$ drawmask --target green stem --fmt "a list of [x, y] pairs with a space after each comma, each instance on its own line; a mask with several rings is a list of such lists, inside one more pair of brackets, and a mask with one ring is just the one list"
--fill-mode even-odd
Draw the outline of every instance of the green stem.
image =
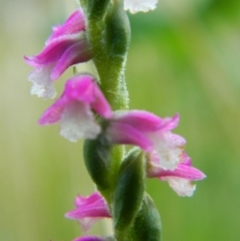
[[[114, 111], [128, 108], [128, 91], [127, 91], [124, 73], [127, 53], [130, 41], [130, 26], [128, 18], [124, 10], [123, 11], [122, 1], [98, 0], [89, 0], [88, 2], [86, 15], [87, 17], [87, 34], [89, 42], [91, 45], [93, 56], [93, 61], [97, 70], [101, 89], [106, 98]], [[111, 158], [112, 160], [109, 167], [109, 176], [112, 181], [110, 191], [111, 193], [114, 189], [122, 159], [124, 155], [124, 147], [120, 146], [112, 147], [111, 154]]]
[[126, 109], [128, 108], [128, 93], [125, 80], [124, 73], [126, 58], [130, 40], [130, 27], [128, 18], [120, 2], [114, 2], [114, 4], [108, 7], [108, 12], [96, 21], [95, 15], [93, 13], [88, 19], [88, 37], [94, 54], [93, 59], [95, 65], [100, 79], [101, 89], [111, 106], [113, 110]]

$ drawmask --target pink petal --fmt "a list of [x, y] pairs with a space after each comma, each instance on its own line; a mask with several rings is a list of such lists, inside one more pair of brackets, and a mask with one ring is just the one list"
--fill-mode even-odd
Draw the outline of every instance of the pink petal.
[[162, 126], [165, 124], [164, 120], [155, 115], [151, 113], [146, 111], [137, 110], [133, 110], [131, 111], [119, 111], [114, 113], [114, 115], [113, 120], [114, 120], [123, 124], [126, 124], [135, 128], [143, 132], [149, 132], [158, 130]]
[[179, 120], [179, 116], [177, 113], [174, 117], [161, 118], [149, 112], [140, 110], [133, 110], [129, 111], [119, 111], [115, 112], [113, 117], [113, 121], [120, 122], [123, 124], [126, 124], [135, 128], [142, 132], [149, 133], [159, 131], [166, 131], [171, 130], [177, 127]]
[[102, 218], [107, 217], [111, 217], [108, 207], [106, 202], [100, 194], [99, 192], [95, 192], [89, 196], [85, 197], [81, 196], [80, 195], [76, 197], [75, 202], [76, 209], [69, 212], [65, 215], [66, 217], [74, 219], [79, 219], [84, 218], [95, 217]]
[[89, 229], [91, 228], [91, 227], [98, 219], [103, 218], [107, 218], [111, 217], [107, 204], [103, 198], [98, 192], [94, 192], [93, 194], [87, 197], [79, 196], [78, 195], [76, 199], [75, 200], [76, 209], [73, 210], [65, 214], [65, 217], [78, 220], [82, 227], [85, 232]]
[[179, 114], [176, 114], [172, 117], [167, 117], [163, 119], [164, 123], [161, 127], [161, 130], [164, 131], [168, 131], [174, 129], [178, 126], [179, 122]]
[[206, 176], [205, 174], [196, 168], [195, 168], [191, 166], [185, 165], [187, 164], [180, 163], [175, 170], [171, 171], [172, 170], [159, 170], [158, 174], [156, 174], [159, 178], [163, 179], [166, 177], [170, 177], [170, 176], [174, 177], [178, 177], [190, 180], [200, 180], [205, 178]]
[[94, 77], [91, 75], [86, 74], [84, 75], [76, 75], [67, 81], [65, 85], [65, 90], [64, 92], [67, 97], [67, 98], [79, 101], [80, 102], [89, 103], [89, 104], [93, 102], [94, 100]]
[[60, 98], [50, 107], [45, 111], [41, 117], [38, 122], [41, 125], [47, 125], [55, 123], [61, 119], [61, 116], [64, 110], [65, 106], [68, 101], [64, 98]]
[[111, 118], [113, 114], [111, 108], [111, 107], [107, 101], [105, 97], [99, 88], [96, 82], [92, 83], [94, 84], [93, 93], [94, 91], [94, 100], [91, 104], [92, 109], [96, 112], [101, 116], [107, 119]]
[[152, 149], [152, 143], [146, 136], [142, 134], [142, 132], [126, 124], [118, 123], [114, 123], [113, 121], [107, 129], [107, 133], [106, 134], [110, 141], [114, 143], [120, 144], [124, 144], [137, 145], [146, 151], [148, 151]]
[[58, 79], [65, 70], [72, 65], [79, 63], [86, 62], [91, 59], [91, 54], [89, 46], [86, 41], [87, 41], [85, 38], [85, 34], [81, 34], [84, 35], [78, 42], [77, 42], [68, 47], [56, 63], [56, 64], [51, 74], [51, 79], [53, 80]]
[[90, 103], [92, 109], [101, 116], [105, 118], [109, 118], [112, 116], [112, 112], [111, 108], [109, 104], [100, 90], [93, 76], [89, 75], [78, 75], [70, 80], [66, 85], [66, 92], [69, 97], [86, 103]]
[[79, 10], [74, 11], [68, 18], [63, 25], [60, 25], [53, 27], [53, 33], [49, 38], [46, 43], [47, 44], [52, 40], [59, 37], [59, 36], [73, 34], [80, 32], [85, 30], [85, 18], [82, 9], [77, 9]]
[[45, 65], [56, 62], [63, 55], [66, 50], [78, 41], [79, 41], [81, 34], [79, 33], [72, 35], [67, 35], [61, 36], [51, 41], [42, 51], [42, 52], [35, 56], [29, 57], [25, 57], [26, 62], [30, 65], [35, 67]]

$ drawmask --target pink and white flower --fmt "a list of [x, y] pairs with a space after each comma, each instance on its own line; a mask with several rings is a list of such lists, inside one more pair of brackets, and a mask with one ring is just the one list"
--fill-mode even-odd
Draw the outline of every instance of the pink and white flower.
[[64, 71], [70, 66], [79, 63], [85, 62], [91, 59], [90, 47], [88, 43], [86, 38], [85, 27], [85, 21], [83, 12], [80, 8], [70, 15], [63, 25], [59, 25], [52, 28], [53, 32], [46, 42], [42, 52], [35, 56], [28, 57], [24, 57], [27, 63], [36, 68], [29, 74], [29, 81], [32, 82], [31, 94], [35, 94], [39, 97], [49, 98], [53, 98], [56, 94], [56, 92], [53, 85], [53, 81], [59, 78]]
[[84, 237], [80, 237], [73, 240], [74, 241], [109, 241], [107, 240], [111, 241], [109, 239], [105, 238], [103, 238], [95, 236], [82, 236]]
[[65, 85], [65, 89], [63, 93], [59, 99], [50, 107], [44, 112], [39, 121], [39, 125], [46, 125], [53, 124], [60, 121], [60, 134], [71, 141], [76, 142], [78, 139], [83, 138], [93, 139], [100, 133], [101, 129], [99, 125], [95, 120], [93, 111], [99, 115], [107, 119], [111, 117], [112, 113], [111, 108], [104, 96], [100, 90], [93, 76], [88, 74], [83, 75], [77, 75], [67, 81]]
[[171, 132], [178, 124], [179, 120], [179, 114], [172, 117], [161, 118], [151, 113], [144, 111], [136, 110], [132, 110], [134, 111], [116, 112], [111, 120], [106, 132], [107, 138], [108, 136], [110, 142], [121, 144], [129, 144], [136, 145], [140, 147], [145, 151], [155, 156], [156, 159], [158, 157], [161, 168], [168, 170], [174, 170], [177, 166], [182, 160], [183, 148], [186, 142], [184, 138]]
[[132, 14], [139, 12], [139, 11], [146, 12], [150, 10], [152, 10], [156, 8], [157, 0], [124, 0], [124, 8], [125, 10], [129, 10]]
[[151, 178], [156, 177], [163, 181], [166, 180], [169, 184], [172, 189], [180, 196], [192, 196], [196, 188], [197, 187], [190, 182], [192, 181], [201, 180], [205, 178], [206, 176], [204, 173], [197, 169], [193, 167], [192, 168], [192, 163], [190, 157], [189, 158], [185, 152], [183, 152], [181, 158], [182, 160], [177, 166], [174, 170], [164, 170], [161, 166], [158, 157], [156, 159], [156, 156], [152, 154], [148, 155], [147, 170], [147, 176]]
[[109, 218], [112, 216], [111, 215], [106, 202], [99, 192], [95, 191], [94, 193], [89, 196], [85, 197], [81, 196], [77, 196], [74, 203], [75, 203], [76, 209], [73, 210], [65, 214], [65, 217], [78, 220], [84, 232], [88, 231], [94, 223], [98, 220], [102, 218]]
[[116, 239], [112, 236], [105, 237], [91, 236], [81, 236], [83, 237], [79, 237], [73, 240], [74, 241], [116, 241]]

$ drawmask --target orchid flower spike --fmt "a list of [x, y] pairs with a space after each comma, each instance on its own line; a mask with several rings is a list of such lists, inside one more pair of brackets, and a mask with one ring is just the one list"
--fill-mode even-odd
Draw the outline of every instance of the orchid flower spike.
[[194, 191], [195, 191], [196, 187], [195, 185], [191, 184], [191, 181], [201, 180], [205, 178], [206, 176], [204, 173], [197, 169], [193, 167], [192, 168], [192, 163], [190, 157], [187, 156], [186, 152], [183, 152], [181, 158], [182, 160], [174, 170], [164, 170], [160, 165], [158, 157], [156, 159], [156, 156], [151, 153], [147, 157], [147, 176], [151, 178], [156, 177], [161, 180], [166, 180], [169, 184], [172, 189], [180, 196], [192, 196]]
[[150, 10], [152, 10], [156, 8], [157, 0], [124, 0], [124, 8], [125, 10], [129, 10], [132, 14], [139, 12], [139, 11], [146, 12]]
[[35, 56], [28, 57], [24, 57], [27, 63], [36, 68], [29, 74], [29, 81], [32, 82], [31, 94], [35, 94], [39, 97], [50, 98], [54, 98], [56, 92], [53, 86], [53, 81], [59, 78], [64, 71], [70, 66], [79, 63], [88, 61], [91, 57], [90, 48], [86, 38], [85, 27], [85, 21], [83, 12], [80, 8], [70, 15], [63, 25], [55, 26], [52, 30], [53, 32], [46, 42], [42, 52]]
[[133, 111], [115, 112], [112, 118], [106, 131], [106, 134], [109, 141], [118, 144], [127, 144], [136, 145], [140, 147], [148, 153], [153, 153], [157, 159], [158, 157], [161, 168], [168, 170], [174, 170], [177, 166], [182, 160], [183, 148], [186, 142], [184, 138], [178, 135], [171, 133], [171, 130], [175, 128], [178, 124], [179, 120], [179, 114], [172, 117], [161, 118], [153, 114], [146, 111], [134, 110]]
[[94, 193], [89, 196], [85, 197], [81, 196], [80, 195], [76, 197], [75, 202], [76, 209], [73, 210], [65, 214], [65, 217], [78, 220], [84, 232], [88, 231], [94, 223], [98, 220], [102, 218], [109, 218], [112, 216], [111, 215], [106, 202], [99, 192], [95, 191]]
[[46, 125], [53, 124], [60, 121], [60, 134], [71, 141], [75, 142], [81, 138], [93, 139], [100, 133], [101, 129], [99, 124], [95, 120], [93, 111], [99, 115], [107, 119], [111, 117], [112, 113], [111, 108], [104, 96], [100, 90], [93, 76], [88, 74], [82, 75], [77, 75], [68, 80], [65, 85], [65, 89], [63, 93], [59, 99], [50, 107], [45, 111], [39, 121], [39, 125]]

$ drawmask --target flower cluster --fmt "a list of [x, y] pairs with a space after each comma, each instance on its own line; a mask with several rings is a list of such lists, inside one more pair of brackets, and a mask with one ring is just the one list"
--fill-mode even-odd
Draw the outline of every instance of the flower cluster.
[[[142, 110], [113, 110], [111, 104], [112, 100], [107, 98], [101, 84], [102, 80], [88, 73], [78, 73], [66, 81], [63, 93], [43, 114], [39, 120], [39, 125], [50, 125], [60, 122], [60, 134], [68, 140], [75, 142], [80, 139], [91, 140], [100, 140], [101, 146], [95, 147], [88, 153], [89, 159], [93, 164], [99, 159], [104, 170], [110, 173], [106, 175], [106, 179], [111, 178], [109, 186], [102, 190], [97, 186], [99, 190], [87, 197], [77, 196], [75, 200], [76, 209], [66, 213], [67, 218], [78, 220], [84, 232], [88, 231], [97, 220], [103, 218], [117, 218], [113, 210], [114, 205], [112, 198], [117, 195], [117, 188], [122, 189], [124, 185], [118, 185], [118, 180], [127, 179], [127, 186], [131, 181], [128, 174], [124, 177], [124, 166], [130, 165], [131, 155], [122, 153], [123, 159], [117, 169], [105, 156], [112, 155], [111, 146], [131, 145], [140, 152], [144, 163], [141, 167], [145, 175], [137, 175], [142, 178], [157, 178], [162, 181], [166, 180], [174, 191], [181, 196], [192, 196], [196, 185], [192, 185], [191, 181], [204, 179], [205, 174], [192, 166], [191, 160], [184, 149], [186, 142], [184, 138], [171, 132], [178, 126], [179, 120], [178, 113], [172, 117], [161, 118], [152, 113]], [[91, 35], [88, 35], [86, 13], [80, 8], [70, 15], [63, 25], [53, 26], [52, 33], [46, 42], [43, 51], [35, 56], [25, 58], [26, 62], [35, 68], [28, 78], [32, 83], [31, 93], [43, 98], [52, 98], [57, 94], [52, 83], [61, 76], [66, 69], [73, 65], [87, 61], [91, 59], [95, 60], [96, 56], [92, 49]], [[134, 13], [140, 11], [147, 11], [155, 8], [157, 0], [124, 0], [123, 9]], [[94, 236], [83, 236], [73, 241], [92, 241], [117, 240], [116, 237], [101, 238]], [[143, 212], [143, 204], [136, 206], [131, 219], [131, 229], [133, 225], [132, 219], [137, 223], [137, 219]], [[139, 200], [144, 204], [144, 193], [139, 191]], [[107, 28], [100, 32], [109, 37], [113, 33], [107, 34]], [[92, 175], [100, 175], [102, 168], [96, 170]], [[120, 160], [112, 160], [117, 164]], [[101, 42], [105, 44], [106, 40]]]

